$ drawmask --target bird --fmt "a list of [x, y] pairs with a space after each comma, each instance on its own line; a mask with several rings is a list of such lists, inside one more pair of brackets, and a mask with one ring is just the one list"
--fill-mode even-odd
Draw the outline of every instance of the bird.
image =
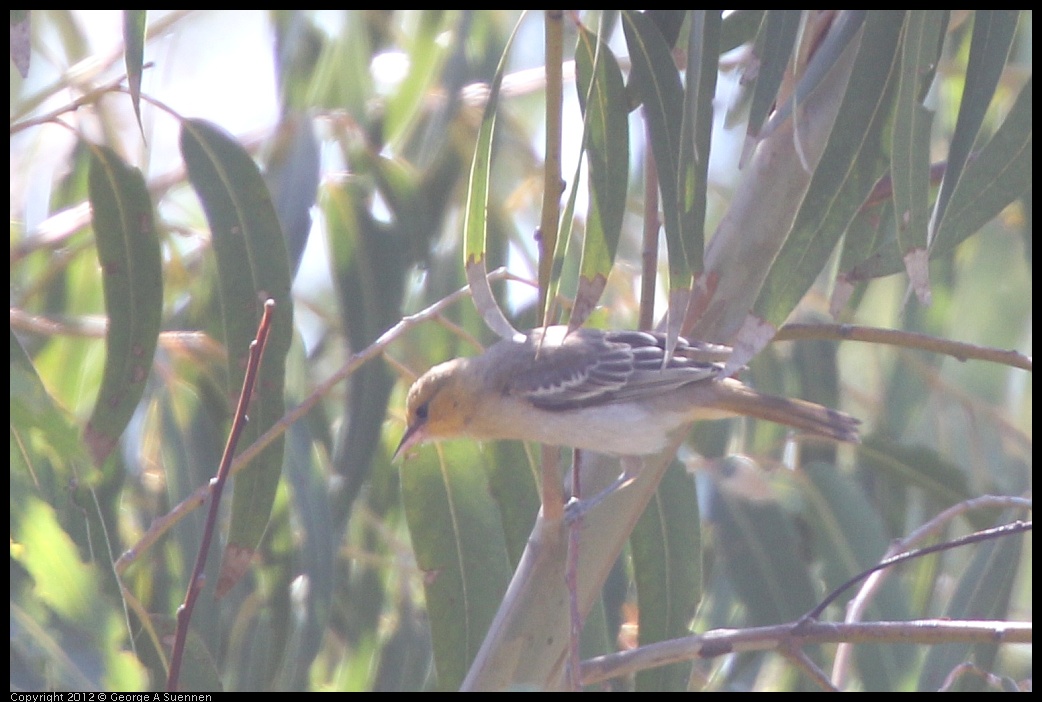
[[428, 441], [467, 437], [477, 440], [524, 440], [630, 458], [658, 454], [671, 445], [677, 430], [698, 421], [740, 415], [765, 419], [837, 441], [858, 443], [858, 420], [848, 414], [807, 401], [764, 394], [723, 373], [730, 347], [679, 339], [671, 356], [667, 354], [665, 334], [633, 330], [604, 330], [557, 325], [533, 329], [517, 339], [501, 339], [479, 355], [457, 358], [435, 366], [416, 380], [407, 394], [405, 431], [394, 455], [397, 459], [411, 448]]

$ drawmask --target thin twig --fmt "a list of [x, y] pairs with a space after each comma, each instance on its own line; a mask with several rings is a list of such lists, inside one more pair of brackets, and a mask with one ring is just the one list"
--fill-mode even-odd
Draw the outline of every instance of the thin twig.
[[543, 174], [544, 188], [538, 237], [539, 259], [539, 313], [546, 324], [549, 305], [547, 298], [559, 231], [560, 211], [560, 198], [563, 180], [561, 169], [563, 108], [563, 10], [544, 10], [544, 36], [545, 50], [544, 73], [546, 81], [545, 100], [546, 132]]
[[[16, 113], [11, 115], [11, 119], [18, 119], [35, 109], [59, 92], [73, 88], [78, 88], [111, 68], [115, 63], [124, 59], [125, 49], [122, 40], [110, 48], [107, 53], [90, 55], [66, 69], [56, 81], [20, 101]], [[183, 18], [196, 11], [192, 10], [177, 10], [163, 16], [148, 26], [145, 39], [148, 41], [164, 34]], [[66, 107], [57, 109], [58, 114], [75, 109], [70, 102]], [[20, 130], [26, 128], [24, 122], [11, 127], [13, 134], [16, 127]], [[125, 74], [117, 80], [125, 80]]]
[[749, 651], [778, 650], [820, 682], [825, 677], [814, 672], [795, 656], [796, 651], [809, 644], [832, 643], [896, 642], [929, 644], [950, 643], [1022, 643], [1031, 641], [1032, 627], [1031, 622], [926, 620], [903, 622], [845, 623], [841, 624], [818, 622], [815, 618], [846, 588], [876, 571], [922, 555], [1029, 530], [1032, 523], [1018, 521], [993, 529], [977, 532], [960, 539], [901, 554], [884, 560], [834, 591], [816, 608], [796, 621], [780, 625], [732, 630], [718, 630], [699, 635], [654, 643], [633, 650], [610, 654], [586, 661], [582, 666], [582, 684], [587, 685], [641, 670], [676, 662]]
[[216, 529], [220, 500], [224, 486], [231, 473], [232, 458], [247, 422], [247, 411], [270, 332], [275, 302], [269, 298], [265, 303], [255, 340], [251, 344], [245, 376], [226, 445], [216, 476], [211, 482], [211, 502], [194, 568], [189, 580], [184, 602], [178, 609], [176, 635], [168, 675], [167, 689], [171, 692], [176, 691], [192, 612], [202, 587], [203, 575], [211, 542]]
[[904, 552], [882, 560], [877, 564], [853, 577], [835, 589], [815, 607], [803, 616], [800, 621], [808, 621], [817, 619], [823, 611], [847, 589], [875, 572], [912, 559], [970, 544], [977, 543], [1031, 530], [1033, 523], [1020, 520], [989, 529], [977, 531], [960, 538], [922, 548]]
[[[566, 571], [566, 582], [569, 598], [569, 620], [568, 681], [570, 690], [578, 692], [582, 690], [581, 671], [580, 640], [583, 624], [578, 595], [579, 550], [582, 525], [581, 512], [579, 517], [568, 525], [568, 561]], [[582, 454], [579, 450], [572, 450], [572, 495], [577, 497], [582, 494], [580, 481], [581, 469], [580, 462]]]
[[[961, 502], [946, 509], [906, 536], [892, 543], [883, 558], [889, 558], [910, 550], [912, 546], [938, 533], [957, 517], [968, 512], [980, 509], [1013, 508], [1031, 509], [1032, 501], [1027, 498], [1012, 496], [998, 496], [986, 495]], [[888, 569], [881, 569], [868, 576], [862, 586], [848, 604], [844, 621], [850, 623], [861, 621], [868, 606], [892, 570]], [[853, 647], [849, 644], [841, 644], [837, 648], [833, 664], [832, 679], [841, 686], [853, 654]]]
[[10, 136], [30, 128], [50, 123], [56, 123], [63, 114], [76, 111], [85, 105], [95, 103], [101, 96], [118, 90], [122, 82], [127, 79], [125, 74], [88, 91], [79, 97], [64, 105], [43, 115], [14, 124], [10, 128]]
[[932, 352], [950, 356], [962, 361], [971, 360], [984, 360], [1032, 371], [1032, 358], [1016, 351], [999, 349], [960, 342], [920, 333], [848, 324], [786, 324], [778, 332], [772, 341], [814, 339], [863, 341]]
[[795, 646], [782, 646], [780, 652], [792, 665], [803, 672], [823, 689], [832, 692], [840, 692], [841, 690], [834, 686], [828, 676], [806, 653], [802, 648]]
[[1032, 643], [1032, 622], [935, 620], [845, 624], [824, 622], [790, 623], [761, 627], [713, 630], [702, 634], [649, 644], [635, 649], [608, 654], [585, 661], [582, 666], [582, 681], [585, 686], [642, 670], [677, 662], [709, 658], [740, 652], [777, 650], [783, 647], [842, 642], [880, 643], [893, 642], [929, 645], [951, 643]]

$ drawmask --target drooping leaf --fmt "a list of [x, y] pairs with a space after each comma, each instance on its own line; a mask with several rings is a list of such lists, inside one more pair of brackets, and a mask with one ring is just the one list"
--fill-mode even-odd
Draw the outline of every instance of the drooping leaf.
[[144, 132], [140, 111], [140, 91], [142, 78], [144, 47], [146, 32], [147, 10], [123, 10], [123, 24], [124, 54], [127, 73], [128, 86], [133, 107], [138, 124], [143, 136]]
[[[906, 256], [926, 255], [930, 180], [930, 166], [929, 143], [933, 114], [922, 102], [931, 83], [939, 56], [948, 13], [941, 10], [912, 10], [907, 16], [900, 47], [901, 59], [891, 155], [891, 169], [899, 246]], [[924, 303], [929, 280], [913, 278], [913, 285], [922, 292], [920, 298]]]
[[[746, 625], [766, 625], [796, 619], [812, 607], [818, 595], [802, 554], [806, 546], [793, 516], [774, 503], [754, 501], [727, 487], [717, 487], [711, 492], [709, 509], [719, 550], [720, 560], [728, 575], [736, 597], [746, 606], [743, 621]], [[737, 464], [725, 472], [759, 469]], [[737, 457], [722, 460], [733, 463], [745, 460]]]
[[[874, 510], [870, 498], [853, 478], [839, 470], [835, 464], [816, 461], [804, 466], [801, 494], [806, 505], [805, 518], [813, 533], [815, 550], [823, 565], [822, 577], [827, 592], [838, 587], [850, 578], [876, 564], [885, 553], [889, 542], [882, 517]], [[855, 651], [861, 678], [868, 689], [892, 690], [897, 687], [914, 657], [914, 650], [892, 643], [858, 645]], [[890, 578], [883, 585], [861, 618], [868, 621], [903, 620], [910, 618], [909, 594], [896, 578]]]
[[852, 42], [856, 42], [860, 31], [864, 24], [868, 14], [867, 10], [845, 10], [840, 13], [819, 46], [815, 47], [814, 52], [803, 71], [791, 97], [776, 105], [774, 112], [759, 134], [760, 139], [764, 138], [783, 123], [790, 119], [796, 110], [824, 81], [836, 63]]
[[487, 279], [488, 270], [485, 260], [489, 179], [493, 137], [499, 96], [510, 47], [525, 15], [521, 16], [506, 44], [498, 67], [491, 83], [476, 142], [468, 188], [464, 220], [465, 243], [464, 262], [467, 279], [475, 305], [489, 327], [503, 339], [512, 339], [519, 336], [497, 303]]
[[[272, 326], [249, 411], [250, 420], [239, 442], [240, 452], [278, 421], [285, 412], [283, 395], [286, 357], [292, 339], [293, 321], [290, 268], [284, 239], [270, 194], [253, 159], [233, 137], [207, 121], [192, 119], [182, 122], [181, 147], [190, 182], [202, 202], [209, 224], [218, 269], [219, 289], [228, 359], [229, 394], [235, 396], [241, 389], [249, 350], [267, 298], [276, 301]], [[282, 468], [284, 439], [279, 436], [260, 453], [248, 470], [236, 475], [230, 529], [218, 592], [226, 592], [245, 572], [268, 523]]]
[[[688, 41], [686, 69], [686, 85], [683, 104], [677, 179], [680, 236], [690, 274], [696, 278], [703, 273], [706, 210], [711, 139], [714, 121], [714, 104], [719, 64], [721, 25], [721, 13], [716, 10], [693, 10]], [[685, 288], [672, 287], [669, 293], [669, 306], [667, 324], [667, 358], [673, 352], [683, 324], [687, 317], [692, 292], [690, 285]]]
[[128, 165], [109, 147], [96, 147], [92, 153], [88, 184], [108, 320], [105, 369], [96, 404], [85, 431], [85, 439], [96, 465], [100, 466], [111, 452], [141, 399], [151, 367], [159, 333], [163, 303], [161, 255], [150, 196], [141, 172]]
[[996, 216], [1008, 205], [1030, 189], [1032, 184], [1032, 93], [1033, 81], [1029, 78], [1000, 128], [975, 158], [967, 165], [948, 205], [946, 214], [931, 245], [939, 251], [948, 251]]
[[[1029, 78], [1000, 128], [968, 164], [956, 192], [960, 197], [953, 199], [947, 215], [930, 248], [931, 258], [946, 254], [993, 219], [1007, 206], [1032, 186], [1032, 80]], [[851, 281], [861, 281], [893, 274], [902, 270], [903, 262], [894, 234], [883, 231], [870, 255], [848, 258], [844, 255], [847, 271], [845, 277]]]
[[757, 300], [735, 344], [737, 351], [727, 366], [732, 372], [743, 365], [762, 348], [808, 290], [888, 163], [886, 138], [892, 120], [894, 96], [896, 92], [897, 48], [903, 14], [888, 11], [869, 13], [849, 83], [823, 154], [815, 170], [790, 232], [774, 261]]
[[[685, 145], [682, 131], [684, 123], [685, 93], [666, 41], [655, 25], [644, 15], [635, 11], [623, 11], [623, 26], [632, 64], [630, 85], [641, 101], [658, 178], [663, 224], [666, 239], [669, 274], [669, 295], [667, 356], [672, 353], [689, 301], [694, 277], [689, 256], [686, 250], [684, 212], [687, 198], [694, 208], [696, 186], [693, 168], [687, 167], [690, 162], [682, 155]], [[701, 261], [701, 250], [694, 259]]]
[[682, 9], [650, 9], [644, 11], [644, 15], [651, 21], [661, 34], [668, 50], [675, 48], [688, 10]]
[[723, 19], [720, 48], [722, 52], [727, 52], [744, 43], [752, 41], [763, 21], [765, 10], [733, 10], [728, 12]]
[[709, 158], [714, 114], [713, 104], [715, 96], [719, 61], [719, 50], [721, 17], [717, 11], [695, 11], [692, 22], [688, 51], [686, 76], [687, 80], [682, 124], [680, 161], [678, 174], [681, 234], [691, 271], [695, 275], [702, 273]]
[[622, 16], [623, 26], [632, 64], [630, 85], [639, 97], [649, 129], [649, 139], [658, 174], [664, 228], [668, 250], [671, 289], [689, 289], [692, 277], [684, 251], [681, 234], [679, 184], [681, 141], [681, 127], [684, 105], [684, 93], [680, 78], [665, 40], [655, 25], [640, 12], [624, 11]]
[[481, 644], [506, 589], [511, 570], [498, 511], [494, 502], [489, 499], [489, 488], [484, 471], [468, 469], [477, 457], [474, 444], [455, 442], [444, 445], [444, 451], [422, 451], [403, 467], [401, 481], [403, 502], [417, 564], [423, 574], [439, 687], [443, 689], [458, 689]]
[[762, 30], [756, 41], [757, 61], [756, 75], [750, 107], [747, 131], [747, 140], [753, 142], [757, 139], [760, 129], [777, 99], [777, 94], [795, 45], [801, 20], [802, 10], [767, 10]]
[[[418, 226], [416, 220], [422, 216], [429, 221], [434, 212], [415, 213], [425, 200], [416, 190], [417, 174], [395, 162], [366, 152], [353, 158], [353, 170], [365, 176], [342, 183], [329, 183], [323, 189], [323, 206], [329, 237], [331, 271], [338, 296], [340, 314], [350, 349], [363, 350], [399, 318], [406, 270], [402, 253], [410, 229]], [[376, 362], [361, 367], [351, 376], [351, 393], [346, 399], [345, 412], [348, 419], [343, 425], [333, 458], [334, 468], [344, 479], [335, 492], [334, 514], [340, 523], [350, 514], [353, 502], [370, 476], [374, 457], [380, 445], [381, 428], [395, 379], [384, 363]], [[373, 191], [362, 185], [373, 181], [392, 214], [389, 222], [378, 222], [369, 210]]]
[[278, 127], [274, 148], [267, 161], [264, 174], [285, 238], [291, 273], [295, 275], [299, 267], [312, 225], [310, 211], [316, 202], [320, 177], [320, 162], [319, 144], [312, 119], [305, 115], [296, 114], [282, 118]]
[[595, 305], [605, 285], [614, 260], [625, 210], [628, 173], [628, 111], [622, 75], [612, 51], [593, 32], [581, 27], [576, 53], [577, 89], [584, 116], [583, 144], [589, 169], [590, 203], [586, 224], [578, 293], [569, 323], [572, 329], [580, 327]]
[[[689, 623], [702, 596], [702, 550], [698, 503], [692, 476], [678, 463], [674, 462], [663, 478], [651, 502], [640, 518], [630, 538], [630, 546], [639, 607], [639, 633], [641, 645], [689, 635]], [[686, 690], [691, 672], [690, 665], [676, 664], [640, 672], [637, 678], [637, 688], [649, 690]]]
[[1020, 10], [978, 10], [975, 15], [964, 90], [947, 160], [947, 165], [930, 222], [931, 238], [943, 224], [951, 200], [966, 165], [1010, 51]]
[[408, 64], [407, 73], [387, 102], [385, 113], [384, 130], [385, 139], [393, 146], [403, 143], [424, 112], [421, 105], [429, 96], [450, 48], [442, 38], [455, 21], [452, 11], [427, 9], [418, 12], [417, 30], [410, 38], [410, 44], [404, 47]]
[[[955, 620], [1001, 621], [1011, 618], [1011, 597], [1023, 556], [1024, 538], [1023, 534], [1013, 534], [977, 545], [975, 554], [967, 567], [960, 573], [950, 600], [943, 614], [945, 618]], [[974, 644], [964, 643], [951, 643], [932, 646], [924, 663], [918, 689], [937, 691], [948, 678], [952, 670], [962, 662], [971, 661], [987, 674], [993, 670], [999, 647], [998, 642]], [[962, 676], [954, 690], [980, 692], [991, 688], [984, 676]], [[1018, 516], [1007, 512], [1000, 525]]]

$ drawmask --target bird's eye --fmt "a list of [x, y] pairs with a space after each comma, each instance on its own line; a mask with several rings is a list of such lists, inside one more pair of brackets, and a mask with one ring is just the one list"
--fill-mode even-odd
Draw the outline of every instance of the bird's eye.
[[429, 402], [425, 402], [420, 405], [415, 409], [416, 418], [420, 420], [425, 420], [428, 418], [429, 410]]

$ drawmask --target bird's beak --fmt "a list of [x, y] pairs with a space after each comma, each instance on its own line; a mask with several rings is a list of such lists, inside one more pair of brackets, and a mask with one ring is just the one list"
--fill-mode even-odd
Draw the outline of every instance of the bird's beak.
[[403, 455], [410, 448], [422, 442], [425, 438], [425, 434], [423, 430], [424, 425], [421, 421], [408, 426], [392, 458], [393, 462]]

